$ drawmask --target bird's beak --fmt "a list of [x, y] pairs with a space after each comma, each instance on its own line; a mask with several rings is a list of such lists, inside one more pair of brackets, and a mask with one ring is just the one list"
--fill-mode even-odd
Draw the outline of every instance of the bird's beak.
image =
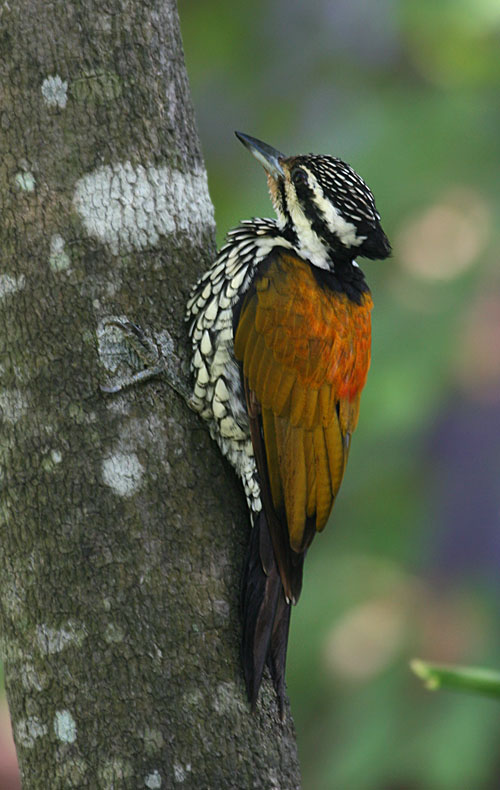
[[285, 159], [285, 155], [263, 142], [246, 134], [236, 131], [235, 133], [238, 138], [249, 150], [253, 155], [263, 166], [268, 173], [275, 178], [283, 177], [285, 174], [281, 165], [280, 160]]

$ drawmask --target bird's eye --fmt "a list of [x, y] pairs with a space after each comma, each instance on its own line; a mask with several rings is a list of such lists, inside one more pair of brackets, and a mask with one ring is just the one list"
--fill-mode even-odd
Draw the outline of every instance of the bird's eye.
[[296, 168], [292, 173], [292, 180], [295, 185], [307, 183], [307, 175], [305, 171], [300, 168]]

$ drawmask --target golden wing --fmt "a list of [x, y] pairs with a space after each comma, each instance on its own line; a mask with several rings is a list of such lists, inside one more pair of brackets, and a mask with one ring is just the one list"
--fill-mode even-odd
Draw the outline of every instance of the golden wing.
[[303, 565], [294, 561], [294, 554], [303, 554], [317, 531], [324, 529], [342, 480], [349, 449], [350, 437], [357, 424], [360, 392], [365, 382], [370, 360], [370, 314], [372, 303], [369, 293], [364, 294], [360, 304], [350, 300], [346, 294], [328, 284], [328, 276], [316, 277], [311, 265], [283, 249], [271, 255], [244, 299], [235, 332], [235, 357], [242, 362], [253, 444], [261, 483], [263, 500], [286, 596], [296, 600], [300, 591], [301, 573], [294, 579], [293, 565]]

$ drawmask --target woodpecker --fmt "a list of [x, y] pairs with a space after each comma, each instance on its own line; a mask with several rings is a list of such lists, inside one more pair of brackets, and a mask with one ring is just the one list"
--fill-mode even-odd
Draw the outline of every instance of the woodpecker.
[[186, 310], [192, 344], [191, 366], [194, 377], [193, 407], [207, 421], [211, 435], [242, 479], [252, 524], [242, 584], [242, 662], [249, 700], [254, 708], [266, 663], [269, 668], [282, 716], [284, 708], [286, 656], [291, 608], [301, 593], [303, 561], [315, 534], [325, 528], [342, 480], [353, 433], [358, 420], [359, 402], [370, 362], [372, 296], [355, 258], [385, 259], [391, 252], [371, 190], [353, 168], [335, 156], [310, 154], [289, 157], [257, 139], [236, 131], [236, 135], [264, 168], [276, 218], [243, 220], [229, 235], [213, 264], [193, 288]]

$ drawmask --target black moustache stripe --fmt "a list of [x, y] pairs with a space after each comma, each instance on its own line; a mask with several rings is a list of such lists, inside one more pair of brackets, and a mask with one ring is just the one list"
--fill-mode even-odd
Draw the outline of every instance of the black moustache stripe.
[[296, 186], [296, 192], [303, 211], [312, 229], [318, 236], [332, 260], [333, 269], [328, 271], [312, 265], [313, 274], [319, 284], [346, 294], [350, 300], [358, 304], [362, 303], [365, 293], [369, 291], [362, 270], [352, 264], [357, 248], [347, 249], [335, 234], [330, 231], [324, 213], [315, 201], [314, 192], [307, 184], [303, 183]]
[[281, 234], [295, 247], [298, 243], [298, 239], [287, 204], [285, 187], [283, 179], [279, 179], [279, 194], [282, 210], [285, 217], [285, 228]]
[[[337, 235], [330, 230], [324, 212], [316, 202], [314, 193], [307, 183], [300, 183], [295, 189], [303, 211], [310, 224], [312, 229], [323, 243], [326, 249], [334, 251], [336, 259], [340, 256], [352, 259], [353, 255], [340, 241]], [[353, 249], [354, 256], [356, 248]]]

